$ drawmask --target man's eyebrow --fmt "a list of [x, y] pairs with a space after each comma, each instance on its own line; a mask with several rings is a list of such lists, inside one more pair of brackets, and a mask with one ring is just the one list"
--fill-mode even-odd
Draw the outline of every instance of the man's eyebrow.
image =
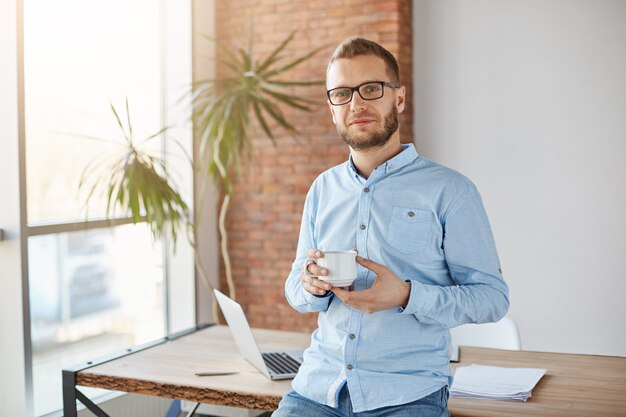
[[337, 88], [349, 88], [358, 86], [369, 83], [378, 82], [390, 82], [392, 81], [387, 81], [376, 79], [372, 79], [370, 80], [364, 81], [353, 86], [349, 86], [344, 84], [341, 84], [335, 87], [329, 88], [329, 90]]

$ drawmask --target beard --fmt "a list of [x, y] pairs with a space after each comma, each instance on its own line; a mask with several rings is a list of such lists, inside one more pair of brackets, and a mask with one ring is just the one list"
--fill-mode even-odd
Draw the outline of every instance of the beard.
[[376, 148], [379, 148], [385, 145], [398, 128], [398, 112], [395, 104], [390, 111], [385, 115], [384, 120], [383, 127], [377, 130], [367, 137], [363, 138], [359, 138], [355, 135], [349, 134], [347, 130], [337, 126], [337, 130], [344, 143], [351, 147], [353, 149], [359, 151]]

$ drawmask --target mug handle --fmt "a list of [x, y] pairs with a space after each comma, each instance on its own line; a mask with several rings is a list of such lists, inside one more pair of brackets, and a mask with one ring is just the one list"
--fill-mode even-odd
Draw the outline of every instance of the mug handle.
[[318, 278], [318, 276], [317, 275], [313, 275], [309, 273], [308, 272], [308, 265], [310, 265], [312, 263], [318, 264], [316, 262], [316, 258], [307, 258], [305, 261], [305, 267], [303, 272], [305, 276], [314, 278]]

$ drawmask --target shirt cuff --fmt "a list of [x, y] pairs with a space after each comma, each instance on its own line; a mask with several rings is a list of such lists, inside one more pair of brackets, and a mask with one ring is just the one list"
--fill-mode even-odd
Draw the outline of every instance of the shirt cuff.
[[405, 308], [398, 307], [398, 313], [403, 314], [417, 314], [424, 311], [424, 307], [425, 295], [426, 290], [424, 285], [416, 281], [410, 280], [406, 280], [404, 281], [410, 283], [410, 292], [409, 299]]
[[328, 305], [329, 299], [333, 295], [332, 291], [328, 291], [324, 296], [318, 296], [314, 295], [303, 289], [304, 295], [306, 302], [314, 308], [319, 307], [323, 307]]

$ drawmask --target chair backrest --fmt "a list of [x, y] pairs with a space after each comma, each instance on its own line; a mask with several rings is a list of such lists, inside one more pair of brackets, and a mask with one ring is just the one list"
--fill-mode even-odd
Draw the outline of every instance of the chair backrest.
[[514, 350], [521, 350], [521, 341], [517, 325], [512, 319], [505, 317], [496, 323], [474, 324], [468, 324], [456, 327], [451, 329], [452, 343], [459, 346], [466, 346], [490, 348]]

